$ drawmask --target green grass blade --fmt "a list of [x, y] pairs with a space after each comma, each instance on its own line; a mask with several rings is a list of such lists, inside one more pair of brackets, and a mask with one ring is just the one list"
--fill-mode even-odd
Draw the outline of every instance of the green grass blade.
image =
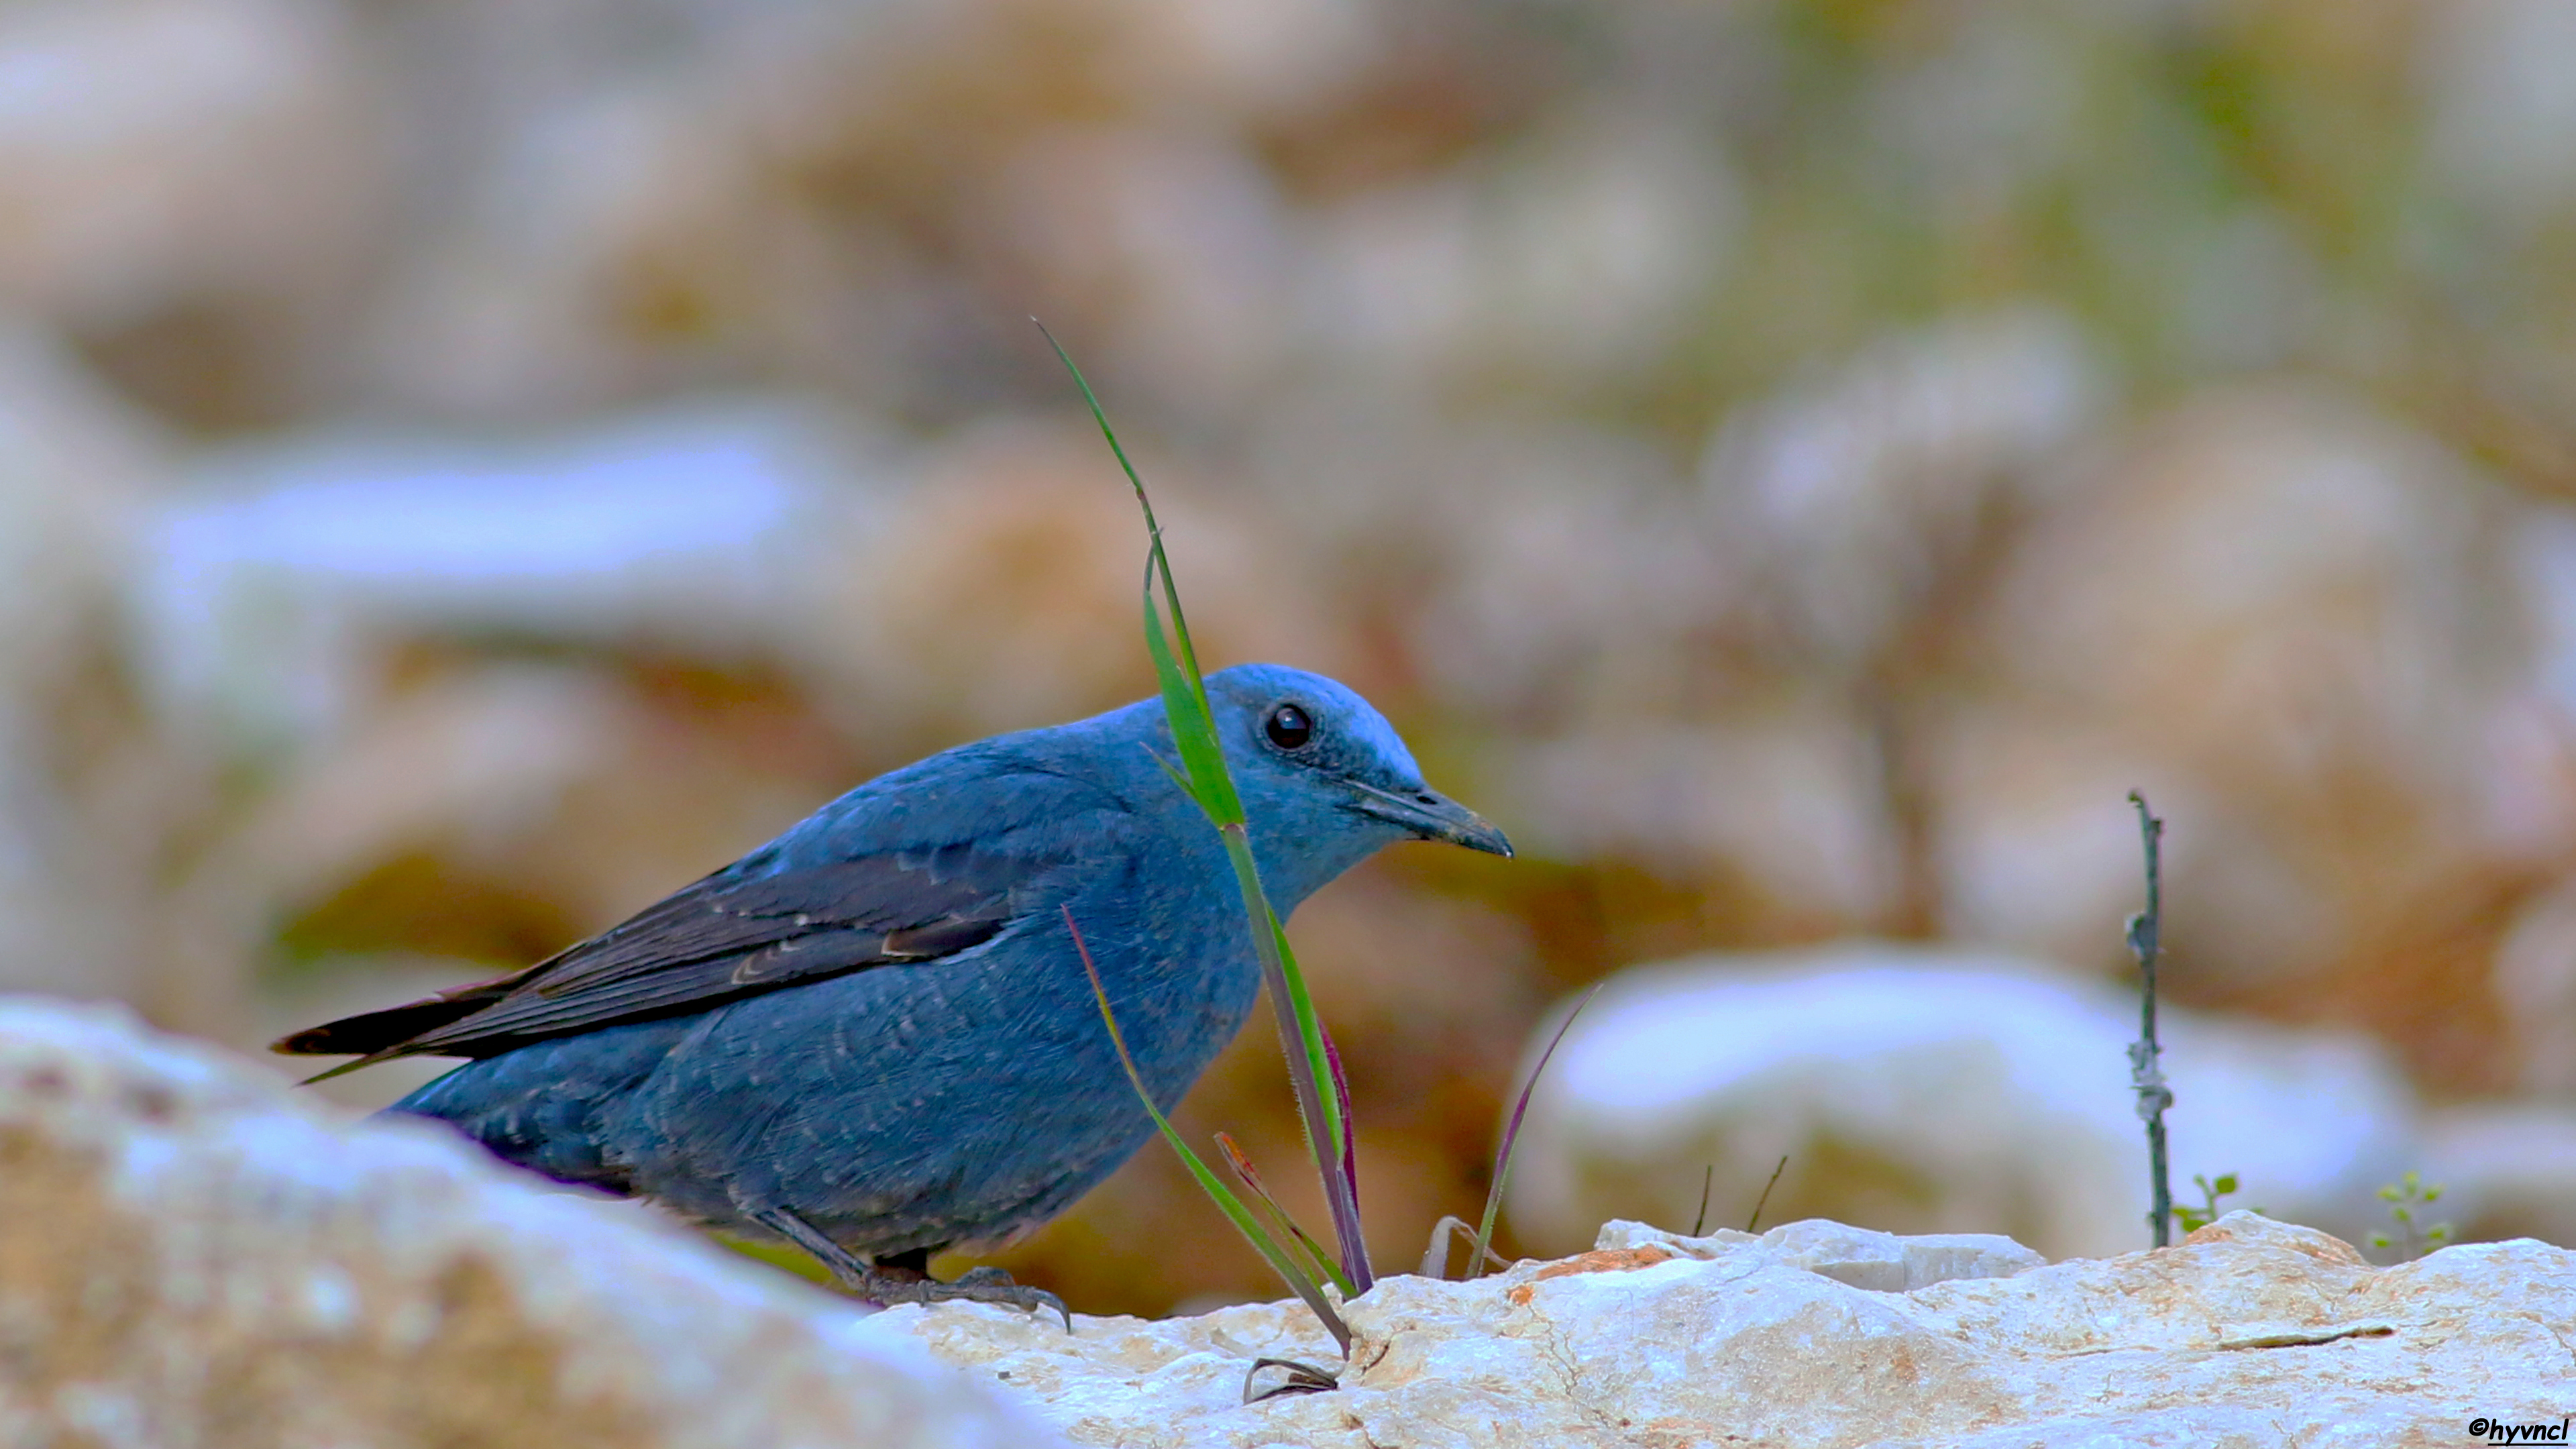
[[[1225, 763], [1204, 682], [1150, 498], [1091, 387], [1060, 343], [1039, 323], [1039, 329], [1077, 385], [1139, 502], [1151, 543], [1144, 596], [1145, 631], [1176, 748], [1189, 775], [1189, 793], [1218, 829], [1234, 868], [1295, 1093], [1301, 1124], [1332, 1211], [1345, 1274], [1363, 1292], [1374, 1280], [1359, 1229], [1355, 1186], [1348, 1173], [1348, 1130], [1336, 1103], [1321, 1090], [1329, 1067], [1321, 1028], [1280, 922], [1259, 881], [1241, 801]], [[1171, 621], [1168, 637], [1153, 596], [1157, 580]]]
[[[1326, 1068], [1328, 1126], [1338, 1140], [1327, 1174], [1327, 1203], [1332, 1213], [1336, 1240], [1345, 1246], [1345, 1272], [1358, 1281], [1371, 1281], [1372, 1268], [1368, 1260], [1359, 1203], [1355, 1143], [1346, 1127], [1350, 1111], [1349, 1091], [1336, 1046], [1317, 1018], [1313, 1017]], [[1302, 978], [1291, 977], [1301, 987]]]
[[1202, 684], [1184, 668], [1164, 632], [1149, 583], [1143, 598], [1145, 632], [1175, 744], [1189, 779], [1191, 796], [1216, 826], [1242, 825], [1244, 812], [1226, 767]]
[[[1269, 945], [1259, 955], [1275, 996], [1288, 1003], [1295, 1038], [1303, 1051], [1289, 1053], [1301, 1117], [1312, 1139], [1314, 1121], [1324, 1123], [1324, 1141], [1315, 1148], [1318, 1161], [1338, 1161], [1345, 1153], [1348, 1133], [1337, 1104], [1323, 1093], [1313, 1064], [1325, 1060], [1321, 1028], [1308, 990], [1275, 912], [1268, 904], [1249, 845], [1248, 830], [1199, 680], [1165, 634], [1149, 585], [1144, 600], [1144, 629], [1176, 743], [1188, 774], [1191, 795], [1222, 833], [1258, 944]], [[1178, 627], [1180, 618], [1176, 596], [1166, 600]], [[1166, 568], [1162, 579], [1168, 596], [1172, 584]]]
[[[1281, 922], [1271, 913], [1268, 922], [1272, 938], [1272, 948], [1280, 960], [1287, 998], [1307, 1060], [1326, 1064], [1325, 1077], [1329, 1079], [1333, 1053]], [[1321, 1098], [1329, 1152], [1338, 1159], [1350, 1151], [1343, 1099], [1337, 1094], [1322, 1094]]]
[[1344, 1177], [1350, 1184], [1355, 1206], [1357, 1183], [1355, 1144], [1347, 1130], [1352, 1114], [1351, 1095], [1338, 1049], [1328, 1031], [1323, 1030], [1319, 1016], [1316, 1021], [1324, 1056], [1329, 1069], [1328, 1080], [1332, 1090], [1328, 1099], [1332, 1106]]
[[1330, 1056], [1312, 1000], [1282, 926], [1263, 893], [1249, 845], [1247, 827], [1241, 824], [1220, 827], [1247, 907], [1306, 1139], [1323, 1185], [1346, 1275], [1364, 1291], [1375, 1281], [1359, 1222], [1355, 1182], [1346, 1167], [1349, 1143], [1338, 1100], [1322, 1089], [1330, 1074]]
[[1068, 905], [1060, 908], [1083, 964], [1107, 1030], [1131, 1085], [1160, 1132], [1198, 1184], [1288, 1287], [1312, 1309], [1346, 1355], [1350, 1346], [1350, 1330], [1320, 1288], [1320, 1280], [1303, 1273], [1295, 1257], [1272, 1236], [1243, 1202], [1216, 1175], [1187, 1144], [1154, 1101], [1127, 1048], [1099, 974]]
[[[1158, 519], [1140, 477], [1108, 421], [1094, 390], [1061, 344], [1042, 323], [1035, 324], [1071, 376], [1133, 491], [1148, 529], [1150, 544], [1146, 590], [1147, 636], [1178, 747], [1189, 770], [1201, 807], [1221, 825], [1243, 821], [1241, 803], [1216, 745], [1203, 676], [1177, 592]], [[1169, 640], [1154, 608], [1153, 591], [1158, 579], [1172, 624]]]

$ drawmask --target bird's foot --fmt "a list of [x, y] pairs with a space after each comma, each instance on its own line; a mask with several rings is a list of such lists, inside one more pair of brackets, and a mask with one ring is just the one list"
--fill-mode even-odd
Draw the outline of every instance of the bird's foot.
[[871, 1284], [851, 1286], [883, 1304], [965, 1301], [1005, 1304], [1033, 1314], [1048, 1308], [1062, 1316], [1067, 1332], [1071, 1332], [1070, 1312], [1060, 1298], [1046, 1290], [1016, 1283], [1004, 1269], [979, 1265], [947, 1283], [928, 1278], [912, 1281], [895, 1279], [881, 1273], [871, 1275]]
[[1072, 1331], [1069, 1310], [1059, 1297], [1042, 1289], [1018, 1284], [1003, 1270], [989, 1266], [975, 1267], [951, 1282], [940, 1282], [927, 1275], [928, 1248], [914, 1248], [875, 1265], [861, 1260], [797, 1214], [785, 1208], [745, 1206], [745, 1215], [814, 1255], [855, 1296], [887, 1306], [957, 1301], [1001, 1303], [1033, 1314], [1049, 1308], [1061, 1315], [1068, 1333]]

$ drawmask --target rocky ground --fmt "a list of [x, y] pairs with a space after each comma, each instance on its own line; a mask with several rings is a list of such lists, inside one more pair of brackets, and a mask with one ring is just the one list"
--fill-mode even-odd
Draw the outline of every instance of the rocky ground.
[[[2367, 1444], [2468, 1442], [2471, 1420], [2556, 1424], [2576, 1403], [2576, 1253], [2530, 1241], [2452, 1247], [2395, 1268], [2374, 1268], [2334, 1237], [2250, 1214], [2232, 1214], [2171, 1250], [2051, 1263], [2002, 1237], [1898, 1237], [1822, 1222], [1697, 1238], [1613, 1222], [1594, 1251], [1465, 1283], [1394, 1277], [1347, 1306], [1356, 1341], [1346, 1366], [1301, 1307], [1259, 1303], [1163, 1321], [1075, 1316], [1074, 1331], [998, 1308], [900, 1309], [872, 1316], [634, 1210], [539, 1187], [430, 1132], [356, 1122], [213, 1050], [138, 1030], [120, 1010], [0, 1001], [0, 1445], [239, 1445], [1019, 1445], [1229, 1446]], [[1263, 1355], [1341, 1367], [1339, 1391], [1242, 1403], [1247, 1367]]]
[[1254, 1354], [1329, 1360], [1329, 1345], [1295, 1304], [1258, 1305], [1165, 1322], [1079, 1319], [1074, 1338], [983, 1310], [898, 1310], [872, 1322], [1027, 1394], [1078, 1443], [1137, 1446], [1599, 1445], [1673, 1449], [1702, 1445], [2372, 1445], [2467, 1442], [2472, 1419], [2556, 1424], [2568, 1410], [2576, 1254], [2527, 1241], [2449, 1249], [2401, 1267], [2375, 1270], [2339, 1239], [2238, 1212], [2166, 1251], [2040, 1266], [2006, 1240], [1889, 1237], [1808, 1221], [1763, 1236], [1687, 1239], [1629, 1223], [1605, 1228], [1607, 1248], [1465, 1284], [1393, 1278], [1349, 1306], [1356, 1340], [1340, 1391], [1240, 1405], [1245, 1365]]
[[569, 1449], [750, 1445], [1002, 1446], [1046, 1442], [1034, 1418], [920, 1358], [858, 1337], [847, 1305], [634, 1211], [544, 1188], [437, 1133], [361, 1124], [216, 1051], [135, 1030], [125, 1012], [12, 999], [0, 1004], [0, 1445], [189, 1449], [343, 1445], [546, 1445]]

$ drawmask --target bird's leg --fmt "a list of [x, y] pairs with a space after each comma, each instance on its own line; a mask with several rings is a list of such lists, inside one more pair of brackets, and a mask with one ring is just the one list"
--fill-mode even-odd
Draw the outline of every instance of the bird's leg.
[[[924, 1266], [920, 1278], [896, 1275], [916, 1264], [900, 1260], [889, 1273], [854, 1256], [793, 1212], [782, 1208], [749, 1209], [747, 1216], [799, 1246], [824, 1264], [844, 1286], [863, 1298], [886, 1305], [960, 1300], [1006, 1304], [1034, 1314], [1043, 1308], [1057, 1311], [1071, 1332], [1070, 1312], [1059, 1297], [1042, 1289], [1015, 1283], [1004, 1270], [989, 1266], [973, 1268], [952, 1282], [943, 1283], [929, 1277]], [[918, 1255], [921, 1264], [926, 1265], [927, 1252]]]

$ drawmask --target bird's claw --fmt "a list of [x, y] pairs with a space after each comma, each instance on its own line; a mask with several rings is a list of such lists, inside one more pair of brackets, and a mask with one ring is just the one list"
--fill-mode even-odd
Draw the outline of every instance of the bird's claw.
[[1068, 1334], [1072, 1331], [1069, 1309], [1057, 1295], [1034, 1286], [1017, 1284], [1005, 1270], [989, 1265], [972, 1268], [948, 1283], [927, 1279], [917, 1282], [893, 1285], [878, 1292], [878, 1300], [889, 1305], [900, 1302], [928, 1304], [945, 1301], [987, 1302], [1016, 1307], [1033, 1315], [1046, 1308], [1060, 1314]]

